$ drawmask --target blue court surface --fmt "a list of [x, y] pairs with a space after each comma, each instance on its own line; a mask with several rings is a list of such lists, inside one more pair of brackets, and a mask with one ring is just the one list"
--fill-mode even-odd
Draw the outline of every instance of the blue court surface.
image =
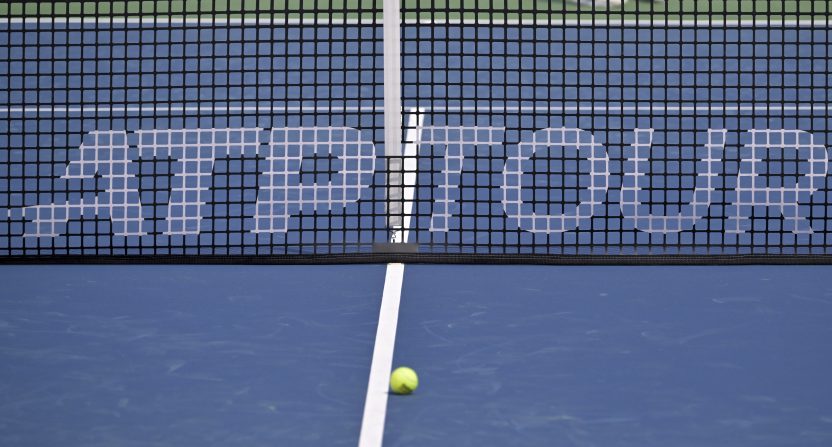
[[[215, 21], [9, 21], [0, 28], [0, 256], [133, 255], [152, 263], [159, 256], [283, 256], [369, 253], [400, 235], [421, 254], [480, 255], [830, 255], [832, 236], [830, 31], [829, 26], [698, 23], [605, 26], [601, 24], [402, 24], [401, 95], [403, 161], [385, 146], [382, 24]], [[406, 265], [398, 312], [385, 313], [387, 267], [381, 264], [344, 266], [58, 265], [0, 266], [0, 446], [356, 446], [366, 427], [383, 427], [384, 446], [760, 447], [832, 445], [832, 289], [829, 267], [575, 267]], [[364, 418], [365, 403], [373, 393], [372, 366], [383, 343], [393, 347], [393, 365], [411, 365], [420, 375], [420, 388], [411, 396], [389, 396], [380, 421]], [[413, 210], [393, 206], [400, 186]]]
[[[832, 442], [832, 358], [832, 288], [827, 267], [633, 267], [427, 266], [406, 266], [393, 365], [409, 364], [420, 373], [420, 388], [411, 396], [389, 396], [384, 442], [386, 446], [458, 445], [663, 446], [829, 446]], [[6, 266], [0, 269], [0, 446], [148, 446], [357, 445], [385, 273], [384, 265], [363, 266]]]

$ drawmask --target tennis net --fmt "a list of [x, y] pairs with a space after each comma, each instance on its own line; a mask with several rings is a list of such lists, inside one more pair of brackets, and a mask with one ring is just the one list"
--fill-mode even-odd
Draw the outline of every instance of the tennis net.
[[575, 1], [245, 0], [237, 1], [7, 3], [0, 12], [0, 262], [55, 261], [208, 262], [474, 262], [607, 263], [827, 262], [832, 254], [832, 196], [828, 149], [832, 142], [832, 24], [826, 2]]

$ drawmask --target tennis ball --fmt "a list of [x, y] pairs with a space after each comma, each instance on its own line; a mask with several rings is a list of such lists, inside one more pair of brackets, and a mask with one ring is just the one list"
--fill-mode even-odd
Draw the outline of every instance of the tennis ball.
[[418, 377], [415, 371], [408, 367], [398, 367], [392, 373], [390, 379], [390, 389], [397, 394], [409, 394], [418, 388]]

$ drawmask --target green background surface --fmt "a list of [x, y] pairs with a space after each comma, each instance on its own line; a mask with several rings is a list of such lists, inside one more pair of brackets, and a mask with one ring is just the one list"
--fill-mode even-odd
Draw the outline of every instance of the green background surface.
[[[776, 0], [772, 1], [750, 0], [731, 1], [727, 0], [670, 0], [658, 2], [630, 0], [621, 11], [591, 13], [584, 7], [579, 12], [577, 4], [560, 0], [401, 0], [406, 17], [462, 18], [485, 17], [500, 19], [525, 18], [558, 18], [604, 16], [629, 18], [643, 16], [659, 16], [671, 18], [724, 17], [728, 19], [758, 19], [764, 15], [776, 20], [788, 20], [813, 18], [826, 20], [832, 9], [828, 0]], [[260, 15], [272, 17], [322, 15], [336, 17], [369, 17], [381, 11], [383, 0], [191, 0], [151, 1], [146, 0], [105, 2], [83, 1], [29, 2], [6, 2], [0, 5], [0, 16], [45, 16], [168, 15], [254, 17]]]

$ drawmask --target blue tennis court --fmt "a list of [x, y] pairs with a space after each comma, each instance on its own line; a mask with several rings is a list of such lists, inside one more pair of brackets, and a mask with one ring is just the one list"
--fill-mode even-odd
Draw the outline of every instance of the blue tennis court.
[[[631, 267], [407, 266], [393, 364], [408, 364], [420, 372], [420, 389], [411, 396], [390, 396], [384, 445], [636, 445], [826, 446], [832, 439], [832, 390], [829, 386], [832, 294], [827, 267]], [[5, 445], [357, 445], [384, 276], [384, 266], [7, 266], [0, 270], [4, 293], [0, 305], [0, 384], [0, 441]]]
[[[832, 446], [832, 281], [832, 176], [828, 175], [832, 131], [832, 26], [825, 6], [768, 2], [574, 1], [479, 4], [315, 1], [275, 6], [273, 1], [156, 3], [152, 1], [0, 8], [0, 446], [539, 446]], [[390, 370], [402, 364], [418, 371], [419, 387], [409, 396], [390, 391]]]

